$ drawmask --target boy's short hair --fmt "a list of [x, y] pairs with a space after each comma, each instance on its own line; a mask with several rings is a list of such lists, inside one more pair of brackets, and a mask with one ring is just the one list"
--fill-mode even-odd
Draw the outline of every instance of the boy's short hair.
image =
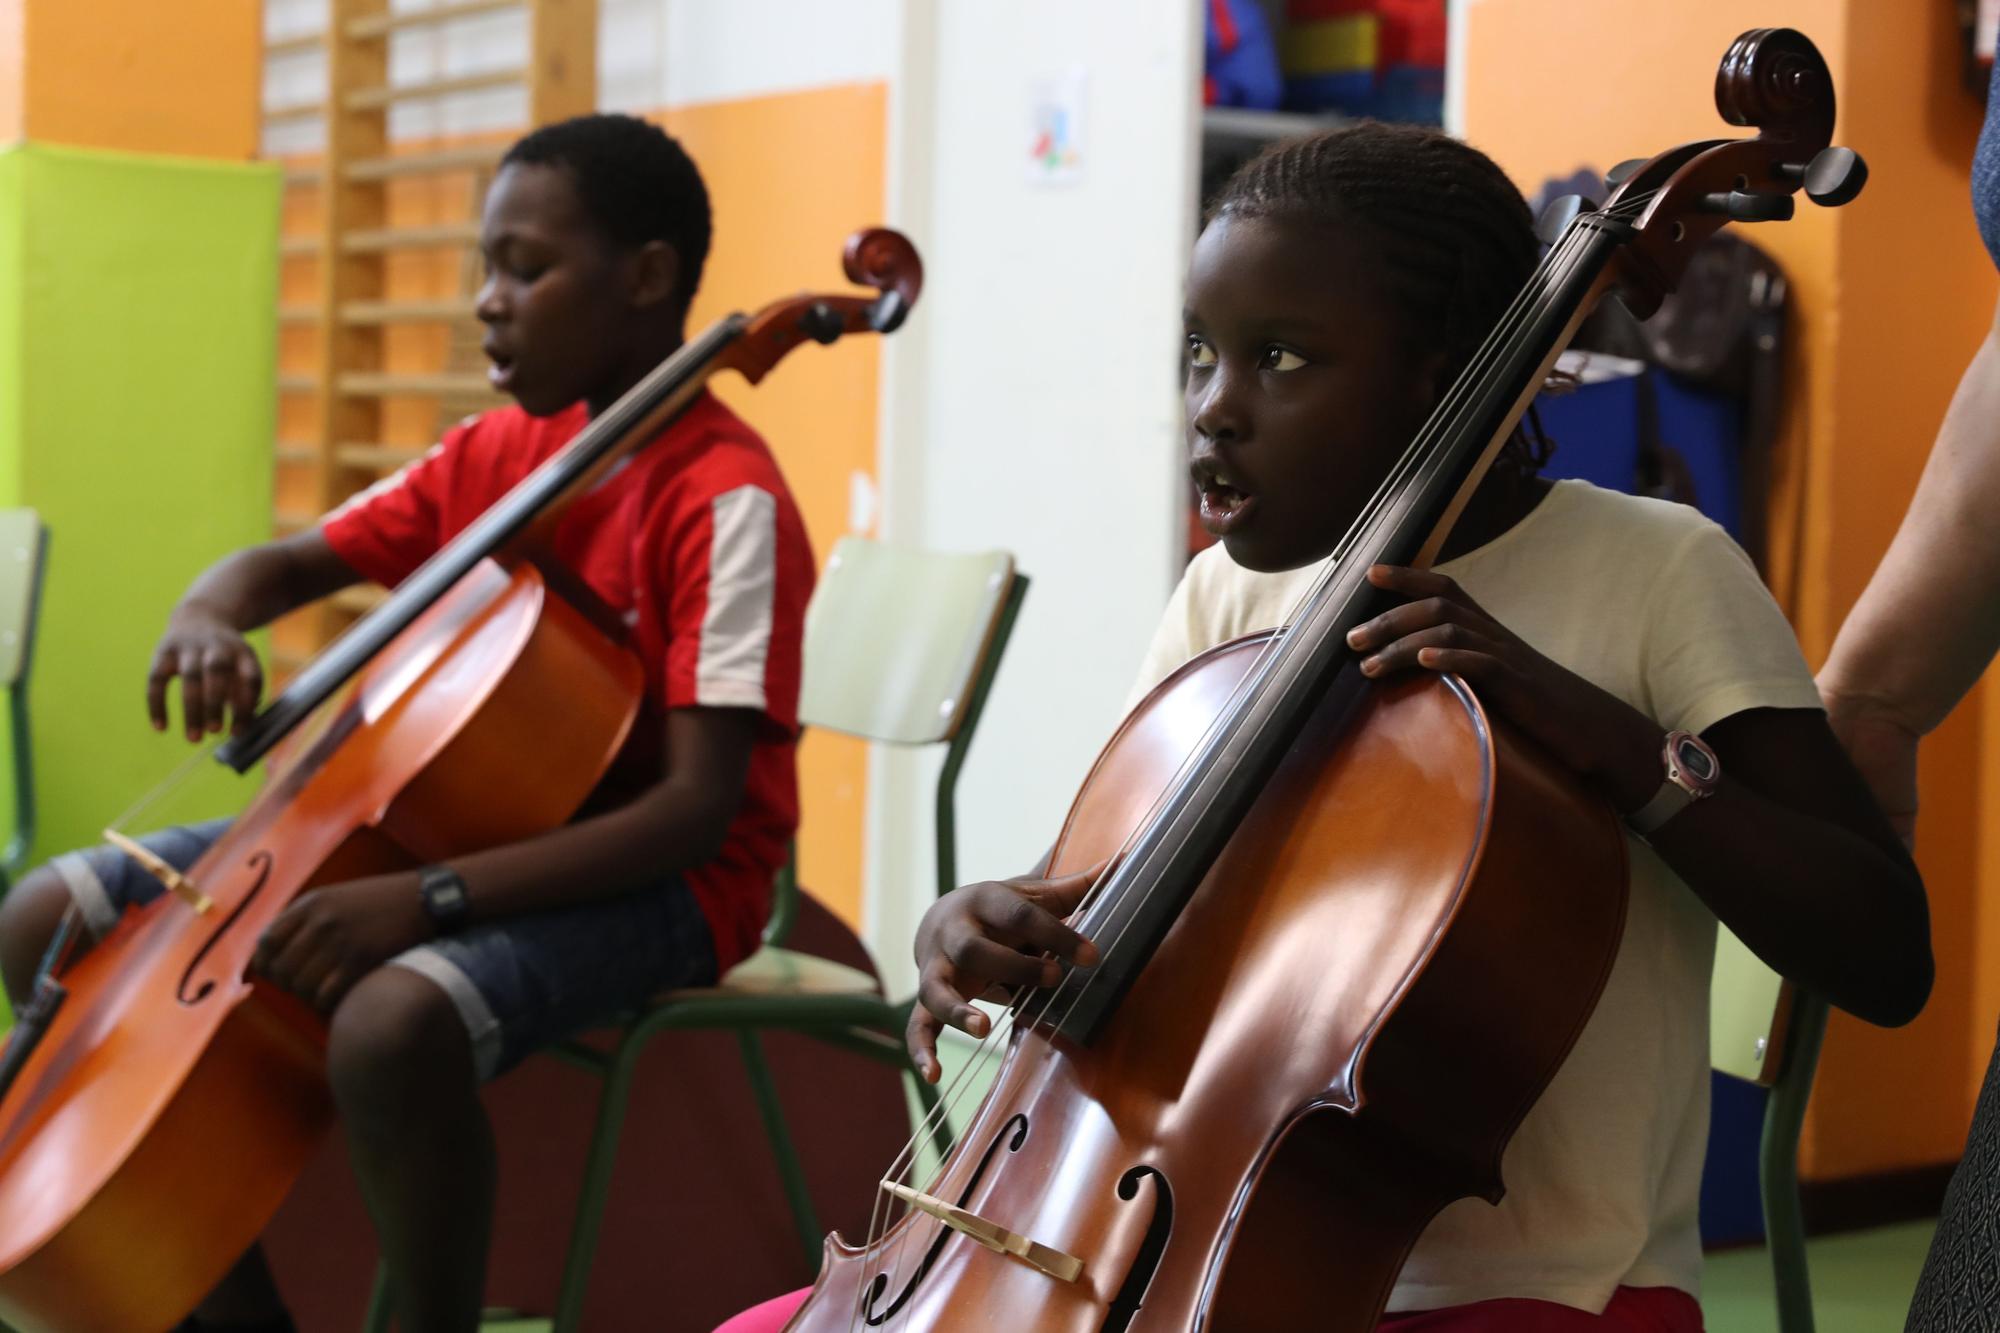
[[632, 248], [656, 240], [671, 244], [681, 262], [675, 305], [683, 316], [697, 289], [713, 233], [709, 196], [698, 169], [681, 145], [657, 126], [633, 116], [618, 114], [590, 114], [539, 127], [515, 143], [502, 158], [501, 167], [515, 164], [556, 166], [567, 170], [592, 221], [613, 241]]

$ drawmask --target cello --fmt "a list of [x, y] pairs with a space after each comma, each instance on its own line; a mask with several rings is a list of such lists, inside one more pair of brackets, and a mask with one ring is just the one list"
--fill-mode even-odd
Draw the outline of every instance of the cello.
[[1502, 1197], [1501, 1152], [1569, 1054], [1608, 980], [1623, 932], [1626, 838], [1613, 811], [1448, 675], [1368, 684], [1345, 635], [1384, 608], [1366, 573], [1374, 564], [1427, 567], [1581, 321], [1614, 292], [1643, 317], [1672, 289], [1697, 245], [1727, 222], [1788, 219], [1798, 190], [1823, 206], [1847, 203], [1866, 179], [1858, 156], [1830, 145], [1835, 110], [1828, 70], [1809, 40], [1788, 29], [1746, 32], [1725, 53], [1714, 85], [1719, 113], [1756, 136], [1689, 143], [1615, 169], [1606, 205], [1566, 209], [1547, 255], [1367, 503], [1283, 628], [1210, 649], [1161, 682], [1122, 722], [1084, 780], [1042, 873], [1055, 878], [1102, 868], [1070, 925], [1096, 946], [1096, 960], [1019, 991], [960, 1078], [997, 1057], [993, 1083], [941, 1165], [921, 1179], [900, 1159], [883, 1181], [876, 1228], [858, 1244], [830, 1237], [818, 1284], [787, 1326], [790, 1333], [1018, 1329], [1065, 1333], [1373, 1329], [1419, 1234], [1454, 1199]]
[[545, 551], [565, 507], [662, 430], [725, 368], [756, 384], [795, 346], [899, 328], [922, 288], [922, 263], [897, 232], [873, 228], [847, 242], [844, 272], [870, 294], [804, 295], [722, 318], [682, 346], [408, 578], [385, 601], [307, 665], [213, 757], [243, 773], [311, 718], [317, 727], [208, 852], [183, 876], [149, 863], [173, 891], [130, 913], [86, 954], [68, 962], [79, 913], [66, 915], [0, 1060], [0, 1318], [25, 1332], [128, 1333], [169, 1328], [207, 1294], [260, 1234], [332, 1121], [323, 1020], [299, 1000], [246, 974], [260, 934], [301, 893], [358, 876], [412, 867], [531, 836], [562, 824], [585, 802], [620, 754], [639, 710], [644, 674], [615, 617]]

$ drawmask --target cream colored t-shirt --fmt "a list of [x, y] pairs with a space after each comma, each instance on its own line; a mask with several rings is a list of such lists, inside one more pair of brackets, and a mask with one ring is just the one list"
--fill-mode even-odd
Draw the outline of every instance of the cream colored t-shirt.
[[[1422, 1235], [1391, 1294], [1391, 1311], [1437, 1308], [1502, 1297], [1535, 1298], [1600, 1313], [1616, 1286], [1674, 1286], [1699, 1297], [1698, 1196], [1708, 1122], [1708, 993], [1717, 929], [1715, 916], [1644, 843], [1630, 837], [1630, 900], [1624, 938], [1604, 994], [1565, 1064], [1521, 1126], [1502, 1159], [1507, 1195], [1498, 1207], [1470, 1198], [1448, 1206]], [[1543, 654], [1671, 728], [1698, 732], [1753, 707], [1820, 708], [1820, 700], [1793, 633], [1745, 555], [1720, 528], [1690, 508], [1563, 480], [1523, 521], [1488, 544], [1442, 566], [1493, 617]], [[1267, 575], [1242, 569], [1218, 545], [1197, 556], [1171, 599], [1145, 661], [1133, 702], [1181, 663], [1209, 647], [1283, 622], [1320, 567]]]

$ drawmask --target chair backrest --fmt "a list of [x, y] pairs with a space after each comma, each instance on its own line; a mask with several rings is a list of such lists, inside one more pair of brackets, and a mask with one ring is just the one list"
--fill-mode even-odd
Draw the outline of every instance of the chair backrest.
[[1783, 1028], [1790, 1006], [1783, 979], [1759, 960], [1725, 927], [1719, 931], [1710, 995], [1711, 1063], [1714, 1069], [1769, 1088], [1777, 1078], [1783, 1041]]
[[[807, 611], [800, 702], [801, 723], [872, 740], [904, 745], [946, 744], [935, 793], [936, 887], [940, 894], [956, 886], [954, 793], [957, 776], [1028, 586], [1007, 552], [956, 554], [931, 552], [848, 535], [834, 547]], [[796, 915], [796, 877], [789, 862], [776, 879], [765, 943], [782, 944]]]
[[0, 509], [0, 686], [12, 687], [20, 683], [28, 674], [39, 596], [44, 548], [44, 530], [37, 512], [30, 508]]
[[0, 686], [6, 687], [14, 795], [14, 824], [0, 852], [0, 889], [26, 866], [32, 846], [36, 821], [31, 735], [27, 690], [40, 605], [48, 532], [33, 508], [0, 509]]
[[1015, 581], [1012, 556], [1004, 552], [965, 554], [935, 553], [848, 535], [834, 549], [807, 611], [800, 713], [802, 722], [878, 741], [909, 745], [948, 741], [960, 727]]

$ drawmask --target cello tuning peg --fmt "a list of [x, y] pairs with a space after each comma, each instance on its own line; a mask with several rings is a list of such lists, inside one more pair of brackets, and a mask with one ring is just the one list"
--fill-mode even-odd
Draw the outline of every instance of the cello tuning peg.
[[1767, 194], [1739, 190], [1705, 195], [1700, 204], [1702, 211], [1727, 215], [1733, 221], [1745, 223], [1789, 220], [1794, 216], [1795, 206], [1791, 195]]
[[1579, 213], [1595, 210], [1596, 204], [1583, 195], [1571, 194], [1552, 199], [1544, 206], [1536, 220], [1535, 231], [1538, 238], [1546, 245], [1553, 245]]
[[1781, 178], [1800, 183], [1809, 199], [1823, 207], [1837, 207], [1848, 203], [1860, 193], [1868, 178], [1868, 170], [1864, 159], [1853, 150], [1843, 147], [1829, 147], [1820, 151], [1807, 164], [1784, 164], [1777, 169]]
[[1633, 158], [1618, 163], [1606, 173], [1604, 178], [1608, 189], [1615, 192], [1627, 179], [1649, 160], [1644, 158]]
[[1829, 207], [1840, 206], [1852, 200], [1860, 193], [1868, 178], [1868, 170], [1864, 159], [1853, 150], [1843, 147], [1830, 147], [1815, 155], [1804, 174], [1804, 190], [1815, 203]]

